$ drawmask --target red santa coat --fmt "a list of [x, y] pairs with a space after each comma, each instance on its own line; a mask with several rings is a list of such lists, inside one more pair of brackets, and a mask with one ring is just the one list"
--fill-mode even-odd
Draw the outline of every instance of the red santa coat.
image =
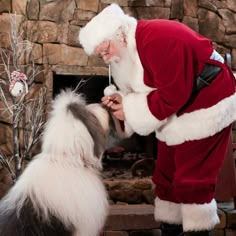
[[[142, 135], [155, 131], [158, 139], [165, 142], [169, 145], [175, 145], [191, 140], [197, 140], [211, 136], [215, 134], [233, 122], [236, 118], [236, 107], [235, 80], [233, 75], [227, 65], [215, 60], [210, 59], [214, 49], [210, 40], [201, 36], [183, 24], [174, 21], [162, 20], [153, 20], [151, 21], [138, 21], [137, 27], [135, 32], [137, 51], [143, 68], [143, 76], [144, 84], [152, 88], [157, 88], [151, 92], [131, 93], [124, 97], [123, 102], [125, 115], [127, 122], [134, 131]], [[214, 64], [222, 68], [221, 72], [211, 84], [200, 91], [191, 104], [187, 104], [193, 91], [194, 80], [201, 71], [206, 63]], [[141, 112], [146, 115], [140, 116]], [[138, 103], [138, 107], [133, 105]]]

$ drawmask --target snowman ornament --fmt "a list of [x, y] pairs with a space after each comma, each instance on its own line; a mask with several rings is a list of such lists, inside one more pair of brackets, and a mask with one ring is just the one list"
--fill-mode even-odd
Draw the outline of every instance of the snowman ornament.
[[28, 89], [27, 78], [25, 74], [18, 71], [14, 71], [11, 73], [11, 77], [9, 90], [12, 96], [17, 97], [21, 96], [28, 93]]

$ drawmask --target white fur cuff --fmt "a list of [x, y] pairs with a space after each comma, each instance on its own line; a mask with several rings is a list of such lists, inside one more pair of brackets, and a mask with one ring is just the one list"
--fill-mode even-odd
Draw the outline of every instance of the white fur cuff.
[[148, 107], [147, 100], [147, 93], [131, 93], [123, 97], [123, 107], [127, 123], [128, 123], [135, 132], [141, 135], [147, 135], [153, 132], [166, 122], [166, 120], [161, 121], [156, 118], [150, 111]]
[[123, 138], [127, 138], [131, 136], [134, 132], [131, 128], [127, 122], [124, 122], [124, 130], [122, 129], [120, 121], [113, 116], [112, 115], [113, 122], [114, 120], [115, 129], [119, 137]]
[[178, 117], [176, 115], [172, 115], [168, 120], [164, 127], [160, 131], [156, 130], [156, 136], [158, 139], [167, 143], [167, 145], [173, 145], [180, 144], [186, 141], [193, 140], [199, 140], [207, 137], [212, 136], [219, 132], [236, 120], [236, 93], [222, 100], [218, 103], [211, 107], [194, 111], [190, 113], [186, 113]]
[[212, 230], [215, 226], [215, 225], [219, 223], [219, 218], [217, 212], [217, 205], [215, 200], [214, 199], [208, 204], [182, 204], [182, 208], [183, 226], [184, 232], [191, 231]]
[[156, 197], [155, 201], [155, 205], [154, 216], [156, 221], [165, 222], [165, 223], [174, 224], [182, 224], [181, 208], [181, 204], [179, 204], [167, 201], [162, 200], [157, 197]]

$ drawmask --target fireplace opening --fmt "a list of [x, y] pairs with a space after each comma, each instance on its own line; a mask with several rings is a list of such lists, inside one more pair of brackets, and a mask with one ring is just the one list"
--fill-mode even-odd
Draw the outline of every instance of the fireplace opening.
[[[141, 136], [137, 134], [133, 134], [130, 138], [122, 139], [112, 133], [110, 133], [107, 139], [106, 146], [106, 150], [104, 154], [103, 163], [104, 169], [103, 173], [105, 178], [122, 178], [143, 177], [152, 175], [154, 168], [154, 163], [156, 158], [157, 150], [157, 142], [155, 138], [155, 134], [153, 133], [147, 136]], [[100, 103], [105, 87], [109, 85], [109, 81], [108, 76], [96, 75], [82, 75], [54, 74], [53, 77], [53, 98], [62, 90], [68, 88], [73, 89], [77, 88], [77, 91], [85, 95], [87, 103]]]

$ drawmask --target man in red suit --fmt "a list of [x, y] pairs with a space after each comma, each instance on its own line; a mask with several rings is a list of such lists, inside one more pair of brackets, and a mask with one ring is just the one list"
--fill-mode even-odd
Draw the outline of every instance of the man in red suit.
[[214, 193], [217, 176], [224, 159], [231, 132], [231, 124], [236, 118], [236, 105], [235, 78], [224, 60], [214, 49], [211, 41], [195, 32], [179, 22], [166, 20], [137, 20], [125, 14], [117, 4], [111, 4], [91, 20], [86, 26], [81, 29], [79, 37], [81, 44], [88, 55], [99, 54], [107, 64], [111, 65], [112, 76], [119, 90], [107, 93], [102, 99], [102, 103], [109, 108], [113, 116], [123, 124], [121, 129], [125, 134], [129, 135], [135, 132], [141, 135], [147, 135], [154, 131], [158, 140], [158, 155], [153, 179], [156, 194], [154, 215], [156, 220], [162, 222], [162, 235], [174, 236], [179, 235], [194, 236], [201, 236], [210, 235], [210, 232], [219, 221]]

